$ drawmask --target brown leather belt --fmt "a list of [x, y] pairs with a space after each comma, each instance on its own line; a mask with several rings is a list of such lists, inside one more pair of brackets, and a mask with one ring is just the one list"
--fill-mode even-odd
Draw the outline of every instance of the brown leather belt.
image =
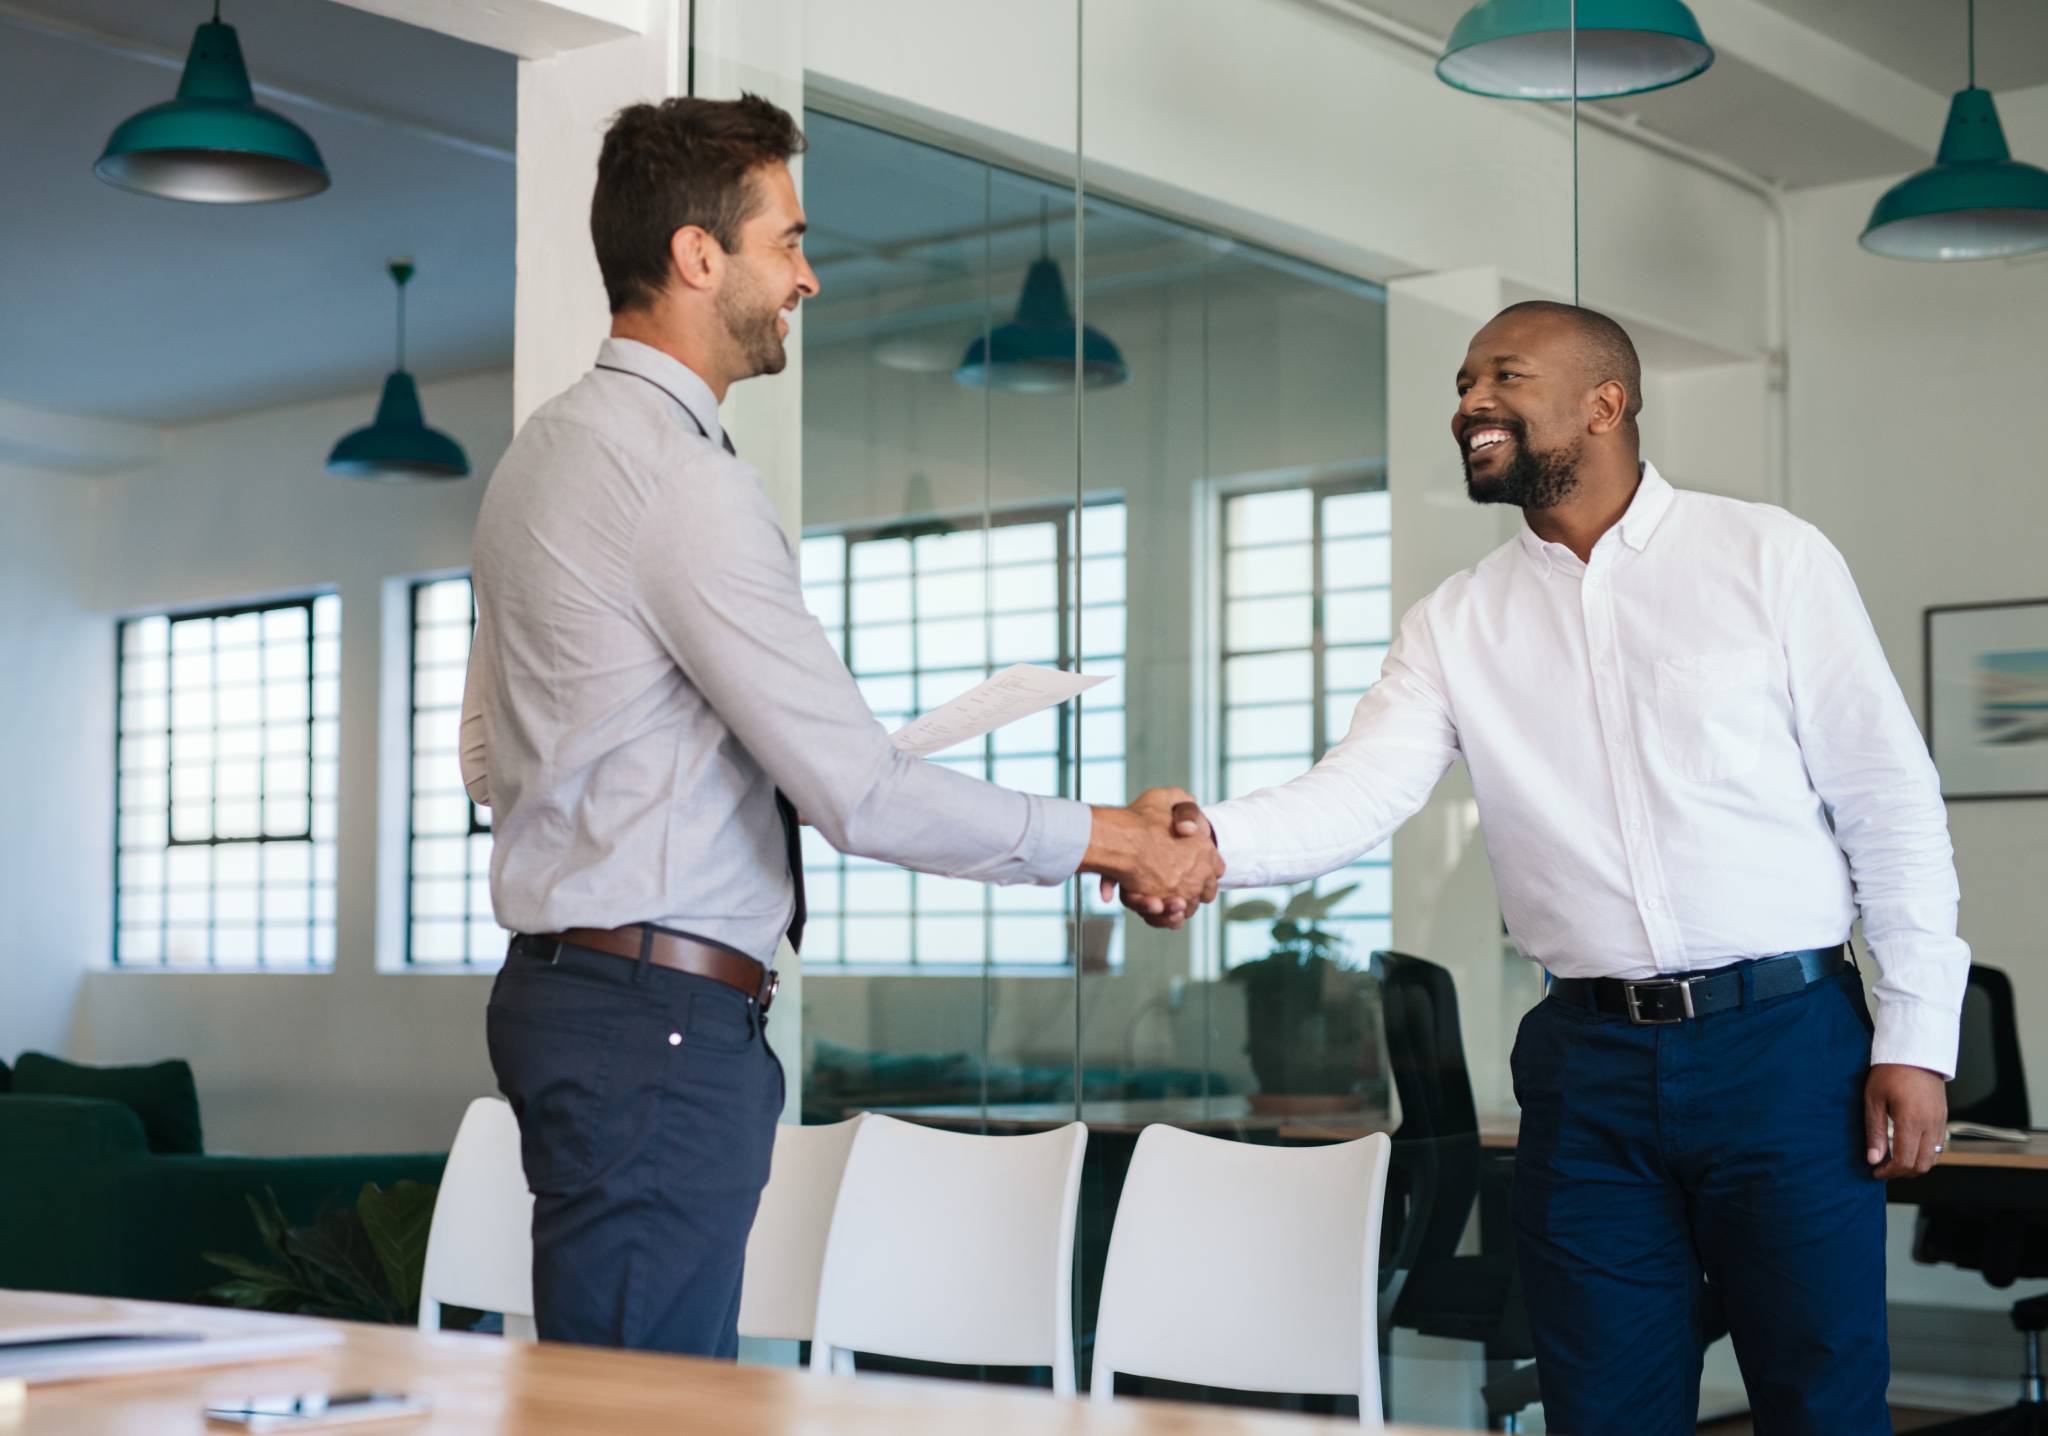
[[662, 929], [637, 924], [613, 929], [575, 928], [555, 933], [534, 934], [539, 941], [554, 942], [634, 961], [641, 959], [644, 941], [648, 945], [647, 958], [654, 965], [719, 981], [755, 999], [763, 1013], [768, 1011], [779, 988], [779, 973], [759, 962], [734, 950]]

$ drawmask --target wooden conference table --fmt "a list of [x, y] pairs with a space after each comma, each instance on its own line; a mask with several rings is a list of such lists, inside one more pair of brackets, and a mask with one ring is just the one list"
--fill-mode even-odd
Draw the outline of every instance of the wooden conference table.
[[[371, 1388], [406, 1391], [433, 1404], [427, 1417], [360, 1428], [397, 1433], [493, 1433], [498, 1436], [672, 1436], [679, 1432], [745, 1432], [773, 1436], [1028, 1436], [1191, 1436], [1195, 1433], [1234, 1433], [1238, 1436], [1308, 1436], [1358, 1430], [1357, 1422], [1134, 1399], [1107, 1404], [963, 1382], [869, 1376], [839, 1377], [783, 1368], [751, 1366], [390, 1327], [311, 1322], [344, 1334], [340, 1344], [312, 1354], [227, 1366], [94, 1379], [31, 1387], [24, 1407], [0, 1411], [0, 1432], [16, 1436], [221, 1436], [202, 1419], [203, 1407], [262, 1395]], [[195, 1325], [208, 1320], [307, 1324], [311, 1319], [0, 1290], [0, 1318], [10, 1322], [109, 1321]], [[1392, 1436], [1424, 1436], [1423, 1427], [1389, 1427]]]
[[[1342, 1142], [1394, 1129], [1389, 1112], [1368, 1107], [1319, 1113], [1256, 1111], [1247, 1096], [1087, 1102], [1079, 1115], [1093, 1133], [1135, 1136], [1146, 1125], [1160, 1123], [1211, 1135], [1290, 1143]], [[2022, 1181], [2048, 1205], [2048, 1131], [2035, 1131], [2025, 1143], [1960, 1138], [1952, 1141], [1935, 1171], [1924, 1177], [1892, 1182], [1890, 1201], [1915, 1202], [1931, 1200], [1928, 1188], [1939, 1179], [1944, 1187], [1967, 1185], [1972, 1194]], [[877, 1112], [927, 1125], [991, 1132], [1043, 1131], [1076, 1120], [1071, 1102], [883, 1107]], [[1478, 1126], [1482, 1147], [1512, 1151], [1518, 1139], [1518, 1113], [1481, 1113]], [[1951, 1183], [1943, 1172], [1968, 1172], [1970, 1176]]]

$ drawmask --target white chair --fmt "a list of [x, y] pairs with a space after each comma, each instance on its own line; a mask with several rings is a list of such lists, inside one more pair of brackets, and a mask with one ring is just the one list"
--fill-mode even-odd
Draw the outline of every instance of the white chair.
[[1095, 1401], [1112, 1400], [1115, 1372], [1246, 1391], [1357, 1395], [1363, 1425], [1382, 1425], [1375, 1312], [1381, 1221], [1391, 1146], [1385, 1134], [1321, 1148], [1282, 1148], [1241, 1144], [1154, 1124], [1142, 1131], [1128, 1172], [1113, 1227], [1098, 1315], [1091, 1385]]
[[818, 1126], [780, 1125], [776, 1130], [771, 1171], [747, 1245], [738, 1327], [740, 1334], [751, 1338], [810, 1340], [815, 1322], [820, 1279], [834, 1208], [849, 1152], [864, 1116], [858, 1115], [848, 1121]]
[[419, 1322], [423, 1330], [439, 1330], [442, 1305], [455, 1305], [502, 1313], [508, 1339], [534, 1340], [531, 1239], [533, 1200], [523, 1172], [519, 1129], [509, 1104], [500, 1098], [478, 1098], [469, 1105], [451, 1148], [433, 1214], [422, 1281]]
[[1071, 1284], [1078, 1189], [1087, 1132], [1080, 1122], [1041, 1135], [990, 1137], [937, 1130], [869, 1114], [852, 1144], [830, 1231], [819, 1292], [811, 1358], [813, 1369], [851, 1371], [854, 1351], [944, 1363], [1051, 1366], [1056, 1392], [1075, 1393]]

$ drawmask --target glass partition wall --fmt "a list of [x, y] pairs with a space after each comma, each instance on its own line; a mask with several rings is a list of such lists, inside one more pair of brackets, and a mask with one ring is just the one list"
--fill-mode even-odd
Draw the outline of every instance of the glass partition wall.
[[[818, 107], [806, 114], [808, 249], [822, 281], [805, 324], [803, 572], [806, 595], [882, 720], [893, 728], [1015, 662], [1074, 668], [1106, 680], [1079, 700], [934, 759], [1012, 788], [1110, 804], [1167, 784], [1212, 800], [1293, 775], [1341, 735], [1388, 642], [1390, 522], [1385, 487], [1385, 299], [1381, 288], [1097, 192], [1077, 207], [1073, 181], [961, 143], [933, 144]], [[1077, 1287], [1084, 1346], [1122, 1164], [1142, 1123], [1157, 1120], [1271, 1141], [1278, 1126], [1245, 1119], [1256, 1109], [1384, 1115], [1389, 1097], [1372, 990], [1349, 969], [1387, 942], [1391, 896], [1385, 851], [1319, 886], [1328, 917], [1294, 928], [1345, 968], [1304, 1014], [1290, 992], [1265, 1001], [1278, 1040], [1257, 1041], [1260, 971], [1310, 955], [1303, 942], [1276, 948], [1274, 918], [1223, 923], [1219, 904], [1181, 933], [1156, 932], [1098, 897], [1094, 884], [993, 888], [847, 858], [806, 832], [810, 922], [804, 952], [803, 1120], [890, 1109], [969, 1130], [1013, 1133], [1083, 1116], [1092, 1127]], [[1282, 912], [1295, 893], [1233, 894]]]

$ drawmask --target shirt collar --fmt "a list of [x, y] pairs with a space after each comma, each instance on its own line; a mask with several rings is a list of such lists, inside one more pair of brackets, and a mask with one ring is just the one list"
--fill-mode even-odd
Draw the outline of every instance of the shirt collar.
[[[1643, 551], [1672, 504], [1676, 491], [1649, 461], [1642, 461], [1639, 485], [1630, 505], [1616, 526], [1622, 540], [1637, 551]], [[1525, 522], [1518, 535], [1525, 552], [1549, 571], [1554, 570], [1558, 556], [1571, 557], [1574, 571], [1581, 566], [1569, 550], [1542, 540]]]
[[709, 386], [696, 372], [669, 354], [639, 341], [617, 337], [608, 337], [601, 343], [597, 364], [628, 371], [652, 382], [665, 390], [696, 419], [713, 445], [723, 445], [723, 431], [716, 400]]
[[1639, 552], [1645, 549], [1652, 534], [1668, 511], [1675, 495], [1675, 490], [1647, 460], [1642, 463], [1642, 475], [1636, 495], [1620, 523], [1624, 540]]

